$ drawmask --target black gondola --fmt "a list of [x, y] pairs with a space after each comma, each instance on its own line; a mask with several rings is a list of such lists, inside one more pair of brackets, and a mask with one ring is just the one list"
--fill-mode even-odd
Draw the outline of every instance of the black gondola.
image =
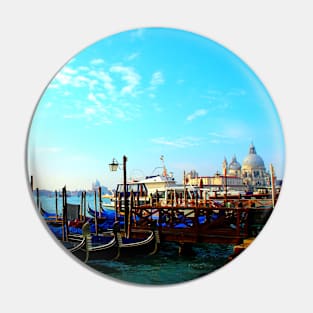
[[[90, 232], [90, 227], [89, 223], [84, 223], [82, 230], [83, 234], [79, 243], [75, 246], [70, 248], [69, 251], [82, 261], [86, 263], [91, 260], [116, 260], [120, 258], [138, 255], [150, 255], [155, 254], [158, 250], [160, 242], [158, 231], [156, 229], [144, 231], [133, 230], [134, 233], [140, 234], [146, 238], [142, 239], [129, 239], [125, 238], [123, 233], [120, 230], [118, 221], [113, 225], [113, 232], [107, 232], [97, 236], [92, 236]], [[68, 243], [64, 243], [65, 247], [69, 245]]]

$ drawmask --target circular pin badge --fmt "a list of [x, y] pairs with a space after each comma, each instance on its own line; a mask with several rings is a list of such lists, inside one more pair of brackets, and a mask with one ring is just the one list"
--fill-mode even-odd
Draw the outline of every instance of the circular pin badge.
[[233, 260], [253, 242], [265, 225], [275, 207], [281, 189], [284, 171], [284, 143], [282, 127], [274, 104], [267, 90], [253, 71], [235, 54], [215, 41], [191, 32], [169, 28], [141, 28], [118, 33], [90, 45], [68, 61], [51, 80], [38, 102], [30, 125], [27, 144], [27, 173], [35, 208], [53, 236], [60, 242], [68, 255], [107, 277], [126, 282], [147, 285], [167, 285], [185, 282], [210, 274]]

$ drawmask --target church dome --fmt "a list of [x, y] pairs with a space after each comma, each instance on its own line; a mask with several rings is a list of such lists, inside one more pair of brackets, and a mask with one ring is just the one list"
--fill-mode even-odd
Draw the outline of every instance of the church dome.
[[241, 167], [240, 163], [236, 160], [236, 156], [233, 156], [231, 163], [229, 165], [229, 170], [232, 170], [237, 171], [241, 169]]
[[253, 144], [251, 144], [250, 147], [248, 156], [244, 159], [242, 168], [245, 169], [263, 169], [265, 168], [263, 159], [258, 155], [257, 156], [255, 148]]

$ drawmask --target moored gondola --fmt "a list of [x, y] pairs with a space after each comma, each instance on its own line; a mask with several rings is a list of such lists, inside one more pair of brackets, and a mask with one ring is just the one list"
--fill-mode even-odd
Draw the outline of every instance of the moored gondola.
[[[119, 230], [119, 225], [118, 223], [115, 225], [117, 229], [116, 233], [116, 238], [118, 246], [118, 255], [116, 259], [125, 257], [129, 257], [137, 255], [153, 255], [159, 250], [160, 244], [160, 237], [155, 222], [152, 225], [151, 230], [132, 229], [131, 234], [131, 238], [126, 238]], [[139, 236], [142, 239], [138, 239]]]
[[[140, 255], [150, 255], [154, 254], [159, 250], [160, 238], [157, 230], [155, 229], [143, 231], [144, 230], [133, 230], [134, 238], [126, 238], [123, 232], [120, 231], [119, 223], [117, 221], [113, 226], [113, 231], [104, 233], [100, 235], [96, 236], [91, 235], [89, 223], [85, 223], [82, 228], [82, 233], [81, 242], [70, 248], [69, 251], [78, 258], [85, 263], [91, 260], [116, 260], [125, 257], [130, 257]], [[65, 246], [68, 246], [68, 243], [64, 243]], [[140, 239], [137, 237], [139, 235]]]

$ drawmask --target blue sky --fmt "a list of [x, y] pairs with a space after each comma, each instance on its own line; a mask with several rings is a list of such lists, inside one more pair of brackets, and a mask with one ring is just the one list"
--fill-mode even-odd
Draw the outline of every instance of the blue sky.
[[128, 158], [127, 166], [128, 178], [152, 174], [154, 168], [161, 166], [160, 156], [163, 155], [168, 171], [172, 171], [178, 182], [182, 180], [183, 172], [194, 169], [202, 176], [212, 175], [221, 168], [224, 157], [230, 162], [234, 153], [241, 164], [248, 152], [250, 143], [254, 143], [257, 153], [262, 157], [267, 168], [272, 163], [279, 178], [283, 178], [284, 166], [284, 139], [278, 114], [268, 92], [253, 71], [234, 54], [214, 41], [189, 32], [163, 28], [147, 28], [123, 32], [96, 42], [77, 54], [64, 65], [50, 82], [37, 105], [31, 124], [28, 141], [28, 174], [34, 176], [35, 185], [40, 188], [59, 189], [66, 184], [69, 189], [90, 188], [92, 181], [99, 179], [102, 184], [111, 187], [122, 180], [122, 171], [110, 173], [108, 166], [114, 156], [120, 162], [125, 154]]

